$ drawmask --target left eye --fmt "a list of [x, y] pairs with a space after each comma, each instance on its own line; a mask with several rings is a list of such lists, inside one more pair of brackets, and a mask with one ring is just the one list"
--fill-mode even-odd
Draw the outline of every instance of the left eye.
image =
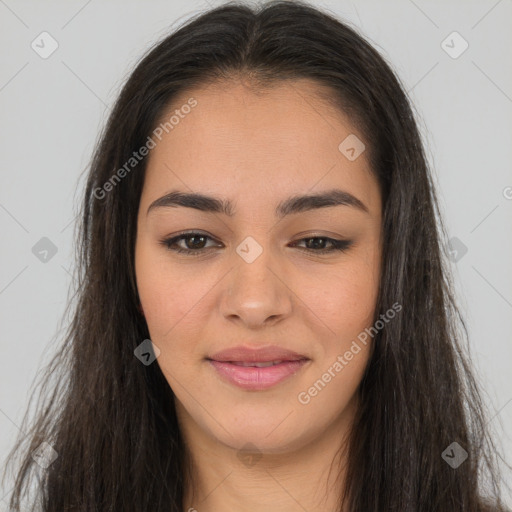
[[[170, 238], [161, 240], [161, 244], [169, 250], [179, 253], [196, 256], [202, 254], [206, 250], [204, 246], [207, 239], [212, 239], [209, 236], [198, 233], [186, 233]], [[316, 236], [314, 237], [308, 237], [297, 241], [292, 245], [295, 245], [299, 242], [306, 242], [307, 247], [300, 250], [312, 253], [326, 253], [334, 251], [345, 251], [352, 245], [352, 241], [348, 240], [338, 240], [327, 237]], [[176, 245], [180, 241], [185, 241], [185, 245], [190, 246], [184, 248]], [[331, 244], [330, 248], [322, 247], [326, 244]], [[195, 240], [192, 244], [188, 242]], [[311, 241], [316, 241], [311, 243]]]

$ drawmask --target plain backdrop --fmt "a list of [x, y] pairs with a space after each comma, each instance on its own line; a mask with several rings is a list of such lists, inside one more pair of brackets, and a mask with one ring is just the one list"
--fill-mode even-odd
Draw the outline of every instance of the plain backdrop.
[[[1, 160], [0, 219], [2, 246], [0, 268], [1, 357], [0, 362], [0, 457], [2, 461], [15, 440], [38, 371], [52, 357], [65, 326], [61, 322], [72, 278], [74, 217], [84, 182], [80, 177], [89, 162], [99, 132], [125, 79], [146, 49], [196, 13], [220, 3], [215, 1], [28, 1], [0, 0], [0, 128]], [[460, 304], [468, 326], [473, 360], [492, 414], [492, 428], [496, 431], [501, 455], [512, 464], [512, 339], [512, 169], [512, 0], [451, 1], [357, 1], [332, 0], [315, 3], [353, 24], [383, 55], [399, 75], [412, 100], [434, 173], [452, 250], [452, 265]], [[0, 507], [5, 506], [12, 487], [0, 490]], [[40, 246], [48, 243], [50, 239], [54, 251], [41, 256]]]

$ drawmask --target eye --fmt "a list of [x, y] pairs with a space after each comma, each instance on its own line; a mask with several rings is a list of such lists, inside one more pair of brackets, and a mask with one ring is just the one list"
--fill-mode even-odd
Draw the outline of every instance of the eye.
[[[160, 240], [161, 245], [174, 252], [194, 256], [202, 255], [210, 249], [205, 247], [207, 239], [213, 240], [210, 236], [197, 232], [184, 233], [167, 239]], [[323, 254], [337, 251], [344, 252], [354, 243], [350, 240], [339, 240], [321, 236], [302, 238], [291, 245], [296, 247], [299, 242], [306, 242], [306, 247], [300, 248], [303, 251], [316, 254]], [[183, 240], [185, 247], [176, 245]], [[331, 247], [324, 247], [327, 243]]]
[[[299, 240], [299, 242], [306, 242], [306, 248], [303, 248], [304, 251], [315, 253], [328, 253], [334, 251], [345, 251], [352, 245], [352, 241], [348, 240], [339, 240], [326, 237], [316, 236], [318, 237], [310, 237]], [[325, 248], [325, 244], [330, 244], [330, 248]], [[309, 243], [314, 240], [316, 242]], [[317, 241], [323, 241], [320, 243]]]
[[[179, 253], [196, 256], [203, 253], [205, 249], [204, 247], [206, 240], [212, 238], [201, 233], [192, 232], [190, 233], [183, 233], [177, 236], [167, 239], [161, 240], [161, 244], [169, 250]], [[185, 248], [176, 245], [177, 243], [185, 240]], [[190, 240], [194, 241], [190, 245]]]

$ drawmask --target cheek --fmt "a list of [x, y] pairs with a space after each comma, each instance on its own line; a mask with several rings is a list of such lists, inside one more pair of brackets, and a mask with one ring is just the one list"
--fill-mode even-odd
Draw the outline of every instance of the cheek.
[[178, 276], [173, 275], [171, 268], [168, 263], [162, 260], [158, 249], [145, 246], [141, 243], [136, 249], [136, 257], [135, 266], [137, 287], [145, 318], [151, 335], [154, 342], [161, 341], [166, 334], [171, 335], [173, 326], [186, 314], [187, 294], [191, 293], [190, 289], [181, 285]]
[[177, 276], [170, 275], [169, 269], [159, 268], [154, 258], [145, 258], [141, 250], [139, 262], [136, 266], [138, 291], [149, 333], [149, 338], [158, 348], [160, 352], [156, 361], [169, 384], [175, 392], [179, 389], [181, 382], [189, 380], [193, 370], [191, 366], [195, 361], [193, 354], [195, 347], [193, 342], [194, 334], [188, 331], [191, 326], [187, 326], [187, 311], [191, 310], [192, 292], [190, 287], [182, 286], [176, 282]]
[[161, 351], [158, 362], [162, 368], [167, 368], [176, 373], [189, 371], [189, 367], [195, 363], [197, 359], [203, 357], [199, 341], [203, 338], [202, 331], [208, 313], [210, 294], [216, 282], [215, 276], [210, 277], [204, 274], [199, 274], [192, 265], [186, 268], [173, 265], [160, 250], [149, 247], [139, 247], [136, 253], [136, 278], [139, 295], [151, 340]]
[[180, 262], [173, 261], [173, 255], [148, 237], [142, 235], [140, 241], [136, 244], [135, 259], [135, 265], [136, 281], [140, 299], [144, 309], [146, 320], [156, 327], [163, 323], [170, 329], [175, 323], [186, 315], [193, 315], [203, 297], [215, 284], [215, 277], [203, 271], [205, 267], [193, 262], [191, 256], [189, 261], [184, 259]]
[[364, 261], [356, 261], [349, 265], [334, 269], [325, 276], [323, 286], [319, 286], [317, 281], [314, 289], [310, 286], [310, 290], [317, 289], [313, 296], [309, 294], [308, 304], [337, 337], [345, 340], [349, 337], [354, 337], [372, 323], [375, 310], [379, 283], [377, 269], [367, 265]]

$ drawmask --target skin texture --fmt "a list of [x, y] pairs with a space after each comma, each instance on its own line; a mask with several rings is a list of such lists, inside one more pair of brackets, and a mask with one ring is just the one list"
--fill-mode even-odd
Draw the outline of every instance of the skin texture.
[[[341, 447], [357, 406], [357, 388], [368, 360], [371, 341], [306, 405], [296, 398], [313, 385], [372, 323], [379, 283], [381, 254], [381, 198], [377, 181], [370, 171], [365, 153], [350, 162], [337, 147], [351, 133], [363, 138], [346, 117], [315, 96], [316, 83], [304, 80], [280, 84], [262, 94], [241, 82], [216, 84], [192, 90], [176, 99], [169, 113], [193, 96], [199, 104], [151, 149], [139, 208], [136, 247], [136, 280], [151, 339], [161, 352], [156, 361], [176, 396], [178, 421], [189, 451], [193, 480], [187, 489], [184, 510], [194, 507], [200, 512], [219, 510], [265, 511], [334, 510], [341, 483], [336, 481], [337, 465], [327, 477], [335, 452]], [[265, 391], [246, 391], [223, 381], [205, 358], [219, 350], [242, 344], [252, 346], [279, 345], [307, 356], [311, 360], [297, 374]], [[273, 215], [276, 204], [292, 195], [319, 192], [335, 188], [350, 192], [366, 205], [368, 213], [346, 205], [318, 209], [278, 219]], [[232, 217], [181, 207], [160, 207], [146, 213], [151, 202], [173, 190], [201, 193], [232, 200], [237, 213]], [[327, 237], [354, 241], [345, 252], [307, 253], [302, 249], [313, 246], [302, 239], [310, 237]], [[201, 256], [177, 254], [159, 242], [188, 230], [198, 230], [207, 240], [182, 239], [175, 245], [197, 251], [206, 246]], [[249, 264], [235, 250], [248, 235], [264, 249], [261, 255]], [[241, 457], [240, 449], [249, 443], [257, 448], [253, 459]], [[338, 462], [343, 466], [344, 450]]]

